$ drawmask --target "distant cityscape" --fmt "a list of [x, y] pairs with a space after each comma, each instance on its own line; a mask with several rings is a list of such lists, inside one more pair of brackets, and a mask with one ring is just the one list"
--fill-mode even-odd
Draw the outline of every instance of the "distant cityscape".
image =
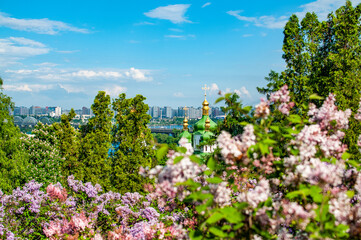
[[[202, 108], [200, 107], [196, 108], [192, 107], [188, 107], [186, 111], [183, 107], [178, 107], [176, 110], [168, 106], [162, 107], [157, 106], [149, 107], [148, 113], [152, 118], [157, 119], [170, 119], [174, 117], [184, 117], [186, 112], [186, 114], [189, 119], [198, 119], [202, 117]], [[29, 107], [20, 106], [16, 106], [11, 114], [15, 116], [36, 116], [40, 117], [42, 116], [59, 117], [63, 114], [66, 114], [70, 112], [70, 110], [65, 110], [58, 106], [54, 107], [47, 107], [33, 106]], [[80, 109], [75, 110], [76, 115], [75, 119], [83, 120], [88, 119], [93, 116], [92, 109], [84, 106]], [[223, 118], [224, 113], [222, 111], [219, 107], [210, 107], [210, 117], [215, 118]]]

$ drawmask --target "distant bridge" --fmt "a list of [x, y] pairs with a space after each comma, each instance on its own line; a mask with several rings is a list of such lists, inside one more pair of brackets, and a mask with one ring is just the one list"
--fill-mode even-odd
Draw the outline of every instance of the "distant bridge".
[[[165, 128], [149, 128], [151, 129], [151, 133], [159, 133], [171, 135], [173, 134], [173, 129]], [[189, 132], [192, 132], [190, 129]]]

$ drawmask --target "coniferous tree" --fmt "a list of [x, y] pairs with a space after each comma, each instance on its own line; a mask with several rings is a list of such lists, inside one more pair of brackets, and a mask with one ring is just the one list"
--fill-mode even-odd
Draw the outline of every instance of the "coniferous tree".
[[149, 108], [147, 104], [144, 103], [145, 97], [138, 95], [133, 98], [126, 99], [126, 96], [123, 92], [113, 103], [113, 110], [117, 113], [115, 117], [116, 122], [112, 132], [114, 149], [112, 153], [113, 169], [112, 167], [111, 181], [114, 188], [123, 193], [128, 191], [132, 192], [136, 191], [141, 192], [143, 191], [143, 185], [148, 181], [138, 173], [140, 166], [147, 167], [145, 166], [151, 167], [154, 160], [155, 153], [154, 149], [153, 138], [150, 130], [147, 126], [151, 118], [147, 113]]
[[55, 129], [56, 134], [58, 141], [60, 153], [64, 160], [62, 168], [62, 173], [65, 178], [70, 175], [75, 175], [78, 179], [82, 179], [84, 176], [83, 168], [81, 163], [78, 159], [79, 155], [79, 140], [78, 133], [70, 123], [76, 114], [73, 108], [68, 114], [62, 114], [60, 123], [54, 123], [53, 125]]
[[22, 151], [20, 138], [21, 136], [20, 130], [14, 126], [13, 117], [9, 113], [9, 111], [13, 111], [14, 105], [10, 98], [1, 92], [2, 84], [2, 80], [0, 77], [0, 190], [4, 192], [10, 192], [14, 188], [23, 184], [27, 181], [28, 173], [28, 168], [29, 166], [26, 154]]
[[104, 189], [109, 190], [111, 186], [109, 177], [111, 172], [111, 160], [109, 157], [109, 150], [111, 147], [111, 134], [113, 112], [110, 108], [111, 101], [110, 96], [101, 90], [95, 98], [91, 108], [94, 114], [94, 117], [90, 119], [87, 125], [82, 130], [82, 134], [80, 154], [79, 158], [84, 168], [84, 176], [83, 180], [87, 182], [97, 183], [101, 185]]

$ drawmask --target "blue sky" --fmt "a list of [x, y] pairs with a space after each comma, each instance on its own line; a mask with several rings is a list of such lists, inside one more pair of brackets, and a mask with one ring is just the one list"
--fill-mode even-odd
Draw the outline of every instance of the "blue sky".
[[[167, 106], [200, 106], [203, 99], [202, 85], [206, 84], [211, 87], [208, 98], [212, 104], [218, 96], [218, 91], [238, 93], [245, 104], [256, 104], [261, 97], [256, 90], [256, 86], [266, 85], [264, 78], [271, 70], [280, 71], [284, 68], [282, 56], [283, 27], [290, 15], [294, 13], [301, 17], [308, 11], [315, 11], [323, 20], [331, 10], [333, 11], [346, 2], [342, 0], [290, 1], [283, 0], [273, 1], [244, 1], [240, 0], [206, 1], [142, 0], [125, 1], [65, 0], [37, 0], [33, 1], [17, 0], [2, 0], [0, 6], [0, 75], [4, 81], [4, 93], [12, 97], [17, 106], [60, 106], [64, 108], [90, 106], [98, 91], [105, 90], [113, 97], [124, 91], [129, 98], [139, 94], [146, 96], [148, 105]], [[351, 1], [356, 5], [361, 1]]]

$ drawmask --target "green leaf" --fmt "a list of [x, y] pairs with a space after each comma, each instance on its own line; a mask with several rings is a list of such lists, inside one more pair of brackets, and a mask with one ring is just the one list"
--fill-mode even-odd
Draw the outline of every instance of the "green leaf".
[[210, 232], [219, 237], [223, 238], [227, 236], [227, 234], [223, 232], [220, 228], [216, 227], [211, 227], [209, 230]]
[[355, 194], [355, 191], [351, 190], [347, 191], [346, 193], [349, 198], [353, 198]]
[[207, 167], [212, 170], [215, 170], [216, 166], [216, 160], [212, 157], [210, 158], [209, 159], [207, 163]]
[[183, 154], [187, 152], [187, 149], [184, 147], [178, 147], [177, 150], [179, 152], [183, 153]]
[[223, 218], [223, 214], [219, 213], [221, 212], [216, 212], [207, 219], [206, 223], [211, 224], [213, 224], [217, 222]]
[[203, 238], [202, 232], [197, 230], [191, 230], [189, 234], [190, 239], [193, 240], [202, 240]]
[[212, 184], [218, 184], [224, 181], [222, 179], [218, 177], [213, 177], [215, 178], [206, 178], [206, 181]]
[[233, 224], [234, 224], [238, 223], [242, 221], [242, 216], [239, 211], [235, 208], [231, 207], [225, 207], [225, 208], [218, 210], [222, 213], [223, 213], [225, 219], [229, 222]]
[[310, 187], [310, 194], [314, 201], [314, 202], [319, 203], [321, 203], [323, 199], [322, 189], [319, 187], [314, 185]]
[[270, 129], [276, 132], [280, 132], [280, 130], [279, 126], [270, 126]]
[[315, 94], [311, 94], [309, 97], [310, 100], [323, 100], [324, 98], [314, 93]]
[[276, 144], [277, 144], [277, 141], [276, 141], [272, 139], [266, 138], [268, 139], [264, 139], [263, 141], [264, 143], [269, 145]]
[[247, 113], [251, 111], [252, 110], [252, 106], [247, 106], [243, 108], [243, 111]]
[[168, 145], [165, 144], [161, 146], [158, 150], [156, 154], [157, 160], [159, 161], [165, 157], [168, 152]]
[[182, 156], [178, 156], [174, 159], [173, 163], [176, 164], [180, 162], [184, 157]]
[[269, 152], [269, 150], [268, 145], [264, 144], [260, 142], [260, 143], [257, 144], [259, 147], [261, 151], [262, 155], [268, 154]]
[[220, 97], [215, 101], [215, 105], [216, 104], [224, 100], [226, 98], [222, 97]]
[[290, 115], [288, 118], [289, 121], [293, 123], [302, 123], [302, 118], [298, 115]]
[[196, 163], [200, 165], [202, 164], [202, 160], [198, 157], [194, 155], [191, 155], [190, 158], [191, 161]]
[[342, 155], [342, 159], [344, 160], [348, 160], [347, 159], [351, 158], [352, 155], [346, 151], [346, 153], [345, 151]]
[[305, 197], [309, 195], [310, 191], [310, 189], [306, 189], [308, 188], [304, 189], [303, 189], [291, 192], [286, 195], [287, 198], [291, 199], [295, 198], [299, 196]]

